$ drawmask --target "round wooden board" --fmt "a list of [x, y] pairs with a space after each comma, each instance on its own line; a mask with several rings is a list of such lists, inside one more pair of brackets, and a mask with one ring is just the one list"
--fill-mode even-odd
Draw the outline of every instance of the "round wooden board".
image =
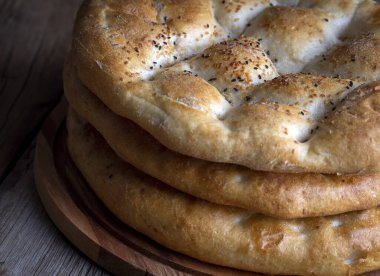
[[[36, 186], [42, 202], [49, 216], [62, 233], [78, 248], [91, 259], [107, 270], [117, 275], [146, 275], [146, 273], [157, 275], [186, 275], [190, 274], [201, 275], [264, 275], [242, 271], [205, 263], [165, 248], [119, 221], [102, 203], [95, 195], [71, 160], [66, 147], [66, 138], [65, 117], [67, 109], [67, 103], [63, 100], [47, 119], [38, 136], [34, 165], [34, 171]], [[367, 276], [380, 275], [380, 271], [364, 274]]]

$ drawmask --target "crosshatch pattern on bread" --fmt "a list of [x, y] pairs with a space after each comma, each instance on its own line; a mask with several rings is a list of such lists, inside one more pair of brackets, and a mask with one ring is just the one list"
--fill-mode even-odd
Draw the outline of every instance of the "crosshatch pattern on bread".
[[[190, 1], [106, 0], [91, 0], [82, 5], [76, 24], [71, 57], [80, 80], [114, 112], [135, 122], [173, 151], [210, 161], [240, 164], [256, 170], [283, 172], [309, 172], [353, 174], [380, 172], [380, 131], [379, 108], [380, 102], [379, 67], [379, 5], [370, 0], [308, 1], [231, 1], [194, 0]], [[303, 75], [299, 72], [308, 72], [314, 75]]]

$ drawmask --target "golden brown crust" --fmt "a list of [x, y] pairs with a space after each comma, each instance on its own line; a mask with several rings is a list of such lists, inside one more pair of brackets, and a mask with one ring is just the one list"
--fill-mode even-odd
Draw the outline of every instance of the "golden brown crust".
[[275, 274], [308, 275], [353, 275], [380, 268], [380, 208], [334, 216], [292, 220], [284, 220], [255, 215], [239, 209], [221, 206], [197, 199], [177, 191], [141, 173], [117, 157], [102, 139], [93, 130], [73, 121], [73, 117], [69, 115], [68, 120], [69, 138], [68, 143], [71, 156], [88, 183], [108, 208], [125, 223], [167, 247], [207, 262], [253, 271]]
[[369, 33], [362, 36], [344, 40], [342, 44], [335, 47], [319, 58], [313, 63], [307, 66], [304, 70], [306, 72], [316, 73], [327, 76], [335, 75], [344, 78], [358, 79], [364, 81], [373, 81], [380, 80], [380, 34], [373, 34]]
[[365, 0], [359, 5], [350, 23], [350, 24], [346, 30], [344, 35], [350, 37], [359, 36], [364, 33], [371, 33], [380, 34], [380, 5], [372, 0]]
[[336, 42], [336, 38], [333, 34], [329, 33], [333, 27], [333, 23], [329, 14], [321, 10], [316, 9], [285, 7], [272, 7], [265, 10], [251, 22], [249, 27], [245, 30], [244, 34], [248, 36], [253, 36], [262, 39], [263, 46], [270, 54], [271, 59], [276, 61], [276, 67], [281, 74], [299, 72], [306, 63], [315, 56], [323, 52], [330, 46]]
[[[380, 204], [380, 177], [375, 175], [369, 176], [344, 176], [313, 174], [292, 174], [270, 173], [253, 171], [243, 167], [230, 164], [215, 163], [185, 156], [169, 150], [157, 142], [154, 138], [130, 121], [114, 114], [98, 99], [81, 85], [71, 68], [67, 65], [64, 77], [65, 93], [70, 105], [99, 131], [119, 156], [140, 170], [180, 190], [215, 203], [235, 206], [271, 216], [287, 218], [304, 217], [327, 215], [374, 207]], [[296, 97], [303, 89], [292, 95], [295, 90], [291, 88], [286, 78], [282, 76], [279, 80], [279, 89], [290, 89], [289, 94]], [[316, 77], [315, 82], [322, 91], [329, 81]], [[260, 97], [261, 90], [257, 90], [255, 94]], [[326, 94], [326, 100], [331, 101]]]
[[[302, 106], [291, 106], [286, 102], [278, 106], [269, 99], [263, 102], [250, 104], [229, 104], [230, 99], [209, 81], [183, 72], [174, 71], [169, 74], [162, 73], [159, 67], [172, 64], [180, 59], [199, 52], [230, 35], [217, 21], [211, 0], [185, 1], [165, 1], [163, 6], [155, 6], [149, 1], [124, 1], [118, 0], [94, 1], [87, 2], [80, 12], [75, 29], [72, 57], [80, 79], [92, 91], [114, 112], [137, 123], [168, 148], [184, 154], [211, 161], [240, 164], [257, 170], [284, 172], [359, 173], [372, 173], [380, 171], [379, 118], [376, 105], [379, 94], [377, 83], [361, 88], [363, 97], [357, 98], [349, 113], [338, 111], [344, 104], [338, 106], [336, 112], [328, 113], [326, 121], [310, 121], [300, 118], [298, 113], [302, 111]], [[285, 46], [292, 50], [284, 54], [288, 59], [295, 50], [294, 40], [288, 41], [292, 35], [281, 31], [290, 21], [295, 23], [294, 38], [309, 38], [318, 45], [303, 55], [312, 58], [321, 40], [324, 48], [337, 37], [338, 32], [333, 21], [324, 21], [325, 11], [318, 9], [271, 7], [258, 15], [257, 22], [268, 22], [272, 13], [279, 14], [278, 26], [271, 26], [266, 33], [270, 38], [273, 30], [283, 41]], [[321, 128], [305, 142], [284, 134], [284, 127], [303, 133], [316, 123]], [[173, 17], [174, 9], [184, 14], [178, 18]], [[191, 35], [184, 31], [191, 25]], [[313, 25], [309, 18], [319, 20]], [[229, 95], [240, 93], [232, 89]], [[205, 7], [203, 12], [198, 11], [198, 7]], [[169, 17], [162, 23], [166, 13]], [[209, 28], [217, 30], [210, 34]], [[288, 16], [282, 17], [280, 12]]]

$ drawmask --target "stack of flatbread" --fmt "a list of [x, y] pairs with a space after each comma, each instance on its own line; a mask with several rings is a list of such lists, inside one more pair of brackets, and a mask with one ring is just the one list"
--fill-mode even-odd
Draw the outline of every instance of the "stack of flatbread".
[[67, 121], [69, 150], [73, 160], [95, 193], [120, 220], [166, 247], [206, 262], [244, 270], [274, 274], [309, 275], [354, 275], [380, 268], [380, 194], [380, 5], [370, 0], [88, 0], [82, 5], [76, 21], [71, 52], [66, 62], [64, 76], [65, 93], [70, 105]]

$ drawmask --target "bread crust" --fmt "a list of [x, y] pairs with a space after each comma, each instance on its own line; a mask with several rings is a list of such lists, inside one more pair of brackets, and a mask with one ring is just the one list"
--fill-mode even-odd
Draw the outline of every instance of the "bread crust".
[[376, 34], [369, 33], [362, 36], [344, 40], [342, 44], [332, 48], [322, 56], [317, 58], [314, 62], [306, 66], [303, 71], [328, 76], [334, 75], [345, 78], [358, 79], [364, 81], [380, 81], [380, 32]]
[[[210, 79], [206, 80], [186, 72], [160, 70], [159, 66], [168, 66], [182, 59], [201, 52], [206, 48], [228, 38], [230, 34], [218, 23], [211, 0], [181, 1], [163, 1], [163, 5], [155, 6], [152, 1], [113, 0], [97, 1], [93, 0], [86, 2], [79, 13], [74, 34], [72, 56], [79, 78], [92, 91], [114, 112], [135, 122], [167, 147], [177, 152], [210, 161], [239, 164], [257, 170], [280, 172], [308, 172], [353, 174], [376, 173], [380, 171], [380, 120], [379, 116], [380, 84], [376, 82], [354, 91], [357, 96], [351, 96], [334, 111], [325, 114], [326, 120], [307, 121], [298, 117], [303, 107], [299, 105], [291, 106], [287, 101], [276, 106], [268, 97], [259, 103], [241, 101], [237, 104], [231, 104], [223, 93], [215, 87]], [[295, 20], [299, 37], [309, 32], [314, 39], [325, 33], [316, 29], [316, 35], [307, 28], [311, 24], [300, 24], [308, 18], [303, 15], [302, 20], [288, 15], [280, 27]], [[318, 124], [320, 128], [305, 141], [300, 141], [289, 135], [284, 135], [284, 128], [291, 128], [298, 132], [303, 131], [313, 124]], [[322, 20], [324, 11], [318, 9], [286, 8], [289, 12], [313, 14]], [[248, 59], [244, 60], [243, 54], [236, 54], [235, 58], [250, 72], [254, 70]], [[225, 48], [238, 47], [239, 43], [246, 43], [247, 38], [239, 38], [236, 44], [226, 43]], [[332, 22], [326, 22], [316, 26], [324, 30]], [[227, 51], [225, 57], [230, 57], [231, 52]], [[310, 88], [307, 98], [313, 95]], [[230, 94], [238, 94], [232, 88]], [[253, 42], [249, 48], [258, 46]], [[246, 79], [242, 75], [237, 81]], [[266, 68], [264, 62], [260, 67]], [[282, 10], [276, 7], [271, 9]]]
[[253, 214], [240, 209], [213, 204], [190, 196], [173, 189], [154, 179], [141, 173], [117, 157], [102, 138], [88, 125], [82, 125], [68, 114], [68, 139], [69, 151], [74, 161], [91, 187], [108, 208], [121, 220], [137, 230], [165, 246], [203, 261], [245, 270], [276, 274], [307, 275], [354, 275], [380, 268], [380, 208], [334, 216], [291, 220], [281, 220]]
[[[314, 174], [295, 174], [275, 173], [254, 171], [241, 166], [211, 162], [198, 159], [179, 154], [164, 147], [146, 132], [129, 120], [112, 113], [106, 106], [89, 91], [81, 85], [71, 66], [66, 64], [64, 77], [65, 93], [71, 107], [94, 126], [103, 136], [118, 155], [133, 166], [175, 188], [190, 194], [219, 204], [235, 206], [275, 217], [289, 218], [319, 216], [335, 214], [374, 207], [380, 205], [380, 175], [345, 176]], [[259, 90], [256, 95], [261, 95]]]

